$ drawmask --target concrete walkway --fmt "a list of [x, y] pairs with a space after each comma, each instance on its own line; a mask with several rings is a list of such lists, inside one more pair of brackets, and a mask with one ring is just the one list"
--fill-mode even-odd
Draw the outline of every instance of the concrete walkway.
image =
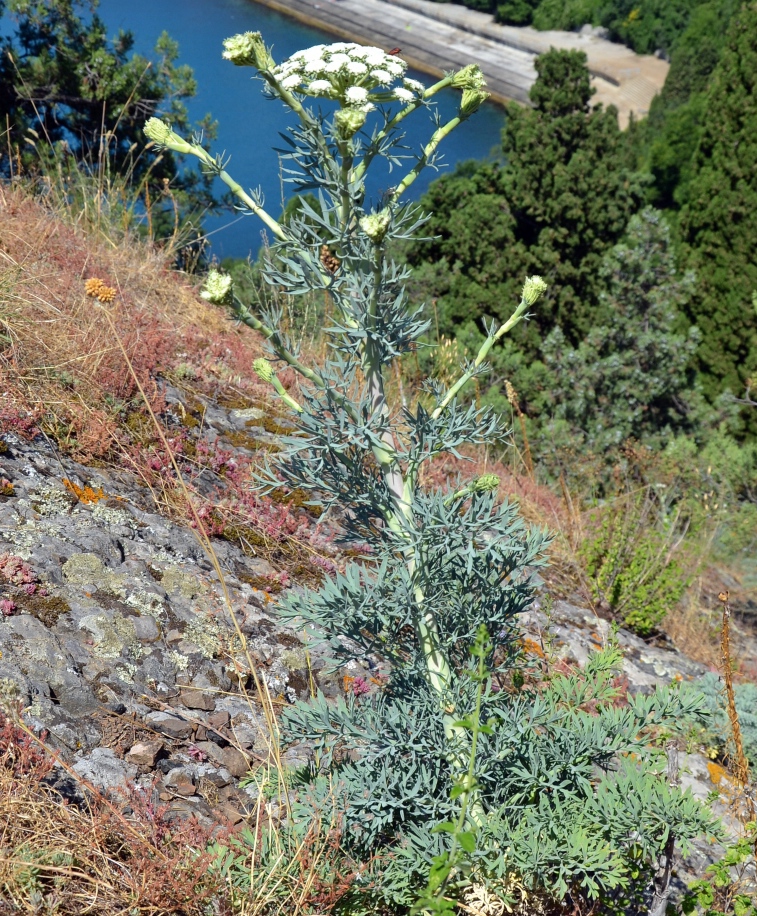
[[253, 0], [263, 5], [329, 32], [341, 38], [390, 49], [400, 47], [402, 57], [418, 69], [436, 76], [473, 62], [480, 64], [494, 101], [528, 103], [528, 92], [536, 77], [533, 58], [551, 47], [582, 50], [586, 53], [596, 93], [593, 101], [617, 106], [621, 126], [626, 127], [632, 112], [635, 118], [646, 116], [653, 96], [663, 87], [669, 64], [652, 56], [641, 56], [621, 45], [591, 36], [555, 31], [540, 32], [533, 29], [498, 25], [489, 15], [473, 11], [459, 5], [423, 0]]

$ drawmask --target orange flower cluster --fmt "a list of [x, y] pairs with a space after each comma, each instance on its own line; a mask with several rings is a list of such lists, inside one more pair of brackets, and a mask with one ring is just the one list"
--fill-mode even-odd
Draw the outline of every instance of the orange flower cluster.
[[117, 290], [104, 284], [102, 280], [98, 278], [91, 278], [85, 281], [85, 291], [87, 295], [97, 299], [103, 303], [109, 303], [113, 301], [116, 295]]

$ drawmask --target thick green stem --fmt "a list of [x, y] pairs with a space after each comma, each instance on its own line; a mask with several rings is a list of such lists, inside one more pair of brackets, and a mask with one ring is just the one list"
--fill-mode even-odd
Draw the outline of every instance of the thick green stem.
[[483, 363], [492, 347], [503, 336], [508, 332], [523, 318], [526, 311], [531, 303], [522, 297], [519, 305], [508, 320], [494, 333], [489, 335], [482, 345], [471, 369], [464, 373], [456, 383], [451, 387], [442, 401], [432, 413], [432, 418], [437, 419], [452, 402], [463, 388], [473, 377], [477, 368]]
[[373, 149], [366, 153], [362, 161], [355, 169], [355, 177], [360, 180], [365, 174], [372, 161], [377, 154], [381, 143], [396, 127], [401, 121], [414, 112], [437, 93], [451, 84], [454, 76], [450, 75], [425, 90], [422, 96], [410, 103], [389, 121], [384, 128], [376, 135], [373, 145]]
[[428, 161], [443, 140], [465, 119], [458, 115], [434, 132], [429, 143], [425, 146], [417, 163], [394, 190], [390, 199], [390, 204], [396, 204], [402, 195], [412, 184], [428, 163]]

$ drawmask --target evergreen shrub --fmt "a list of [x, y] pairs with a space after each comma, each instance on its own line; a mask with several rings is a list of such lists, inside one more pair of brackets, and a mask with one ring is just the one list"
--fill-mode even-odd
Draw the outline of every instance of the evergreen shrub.
[[[302, 848], [315, 824], [339, 825], [339, 850], [364, 864], [333, 908], [359, 912], [406, 912], [453, 860], [455, 864], [431, 890], [431, 899], [455, 901], [486, 892], [502, 910], [506, 904], [536, 911], [544, 901], [579, 908], [588, 900], [618, 914], [650, 896], [657, 861], [676, 840], [684, 851], [695, 836], [716, 826], [710, 813], [689, 794], [667, 784], [657, 745], [682, 717], [701, 715], [701, 699], [683, 688], [660, 688], [649, 696], [622, 697], [615, 682], [621, 658], [614, 644], [593, 655], [582, 671], [525, 665], [518, 619], [534, 599], [531, 573], [542, 561], [546, 535], [526, 529], [515, 505], [497, 498], [498, 480], [491, 475], [453, 481], [446, 489], [425, 487], [423, 472], [436, 457], [502, 441], [509, 433], [492, 410], [459, 403], [458, 394], [487, 370], [487, 356], [542, 298], [546, 284], [538, 277], [527, 277], [509, 317], [487, 324], [484, 339], [450, 385], [429, 380], [401, 410], [390, 403], [386, 391], [397, 359], [418, 347], [430, 324], [406, 294], [407, 268], [386, 254], [392, 244], [420, 233], [425, 217], [402, 197], [422, 169], [433, 162], [444, 136], [473, 114], [486, 97], [479, 68], [468, 66], [427, 88], [404, 77], [406, 63], [379, 50], [341, 42], [308, 49], [277, 65], [257, 32], [227, 39], [225, 57], [256, 69], [268, 95], [282, 101], [295, 117], [285, 139], [284, 172], [298, 190], [314, 190], [318, 205], [303, 202], [284, 225], [267, 214], [259, 195], [246, 191], [225, 171], [225, 163], [154, 118], [145, 129], [156, 144], [194, 155], [234, 191], [243, 207], [260, 217], [275, 238], [261, 274], [269, 285], [296, 296], [318, 292], [329, 297], [333, 315], [324, 330], [328, 355], [319, 366], [305, 365], [273, 304], [256, 314], [236, 296], [231, 278], [213, 271], [203, 292], [264, 336], [271, 356], [253, 366], [291, 414], [294, 431], [258, 471], [261, 489], [299, 488], [338, 513], [343, 535], [355, 555], [317, 590], [292, 590], [278, 602], [281, 615], [327, 648], [338, 671], [363, 670], [346, 695], [330, 702], [321, 692], [284, 710], [280, 718], [283, 741], [310, 749], [308, 763], [293, 776], [291, 814], [284, 823], [219, 854], [241, 893], [256, 894], [251, 876], [270, 870], [285, 846]], [[448, 86], [462, 91], [458, 114], [444, 125], [435, 119], [428, 144], [405, 166], [399, 129], [405, 118], [430, 107], [437, 92]], [[365, 173], [380, 158], [407, 170], [378, 201], [366, 199]], [[278, 374], [282, 366], [296, 370], [300, 384], [287, 389]], [[280, 905], [290, 904], [282, 884]]]

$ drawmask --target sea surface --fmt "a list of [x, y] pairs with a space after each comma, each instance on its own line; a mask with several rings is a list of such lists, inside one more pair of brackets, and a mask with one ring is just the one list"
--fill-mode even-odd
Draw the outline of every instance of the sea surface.
[[[279, 61], [300, 48], [336, 40], [325, 32], [300, 24], [249, 0], [100, 0], [98, 12], [112, 38], [120, 28], [134, 32], [136, 50], [148, 57], [163, 29], [179, 43], [179, 62], [192, 66], [198, 87], [196, 96], [187, 103], [191, 118], [197, 121], [209, 112], [218, 123], [218, 137], [212, 148], [231, 157], [228, 170], [243, 187], [262, 188], [268, 211], [278, 216], [292, 191], [282, 183], [277, 155], [273, 148], [282, 145], [279, 135], [294, 121], [280, 102], [263, 98], [260, 81], [252, 77], [254, 70], [236, 67], [222, 58], [222, 39], [247, 30], [260, 31]], [[448, 138], [442, 147], [447, 168], [462, 160], [497, 157], [505, 113], [498, 107], [488, 103]], [[213, 254], [218, 258], [254, 256], [261, 243], [261, 225], [255, 217], [232, 212], [205, 219]], [[405, 121], [406, 145], [416, 152], [434, 129], [428, 113], [420, 111]], [[389, 172], [377, 161], [367, 188], [374, 199], [382, 189], [394, 186], [406, 170]], [[460, 93], [449, 90], [437, 95], [439, 112], [444, 122], [456, 114]], [[409, 199], [417, 199], [437, 174], [428, 168], [414, 184]], [[433, 77], [411, 71], [409, 75], [432, 85]]]

